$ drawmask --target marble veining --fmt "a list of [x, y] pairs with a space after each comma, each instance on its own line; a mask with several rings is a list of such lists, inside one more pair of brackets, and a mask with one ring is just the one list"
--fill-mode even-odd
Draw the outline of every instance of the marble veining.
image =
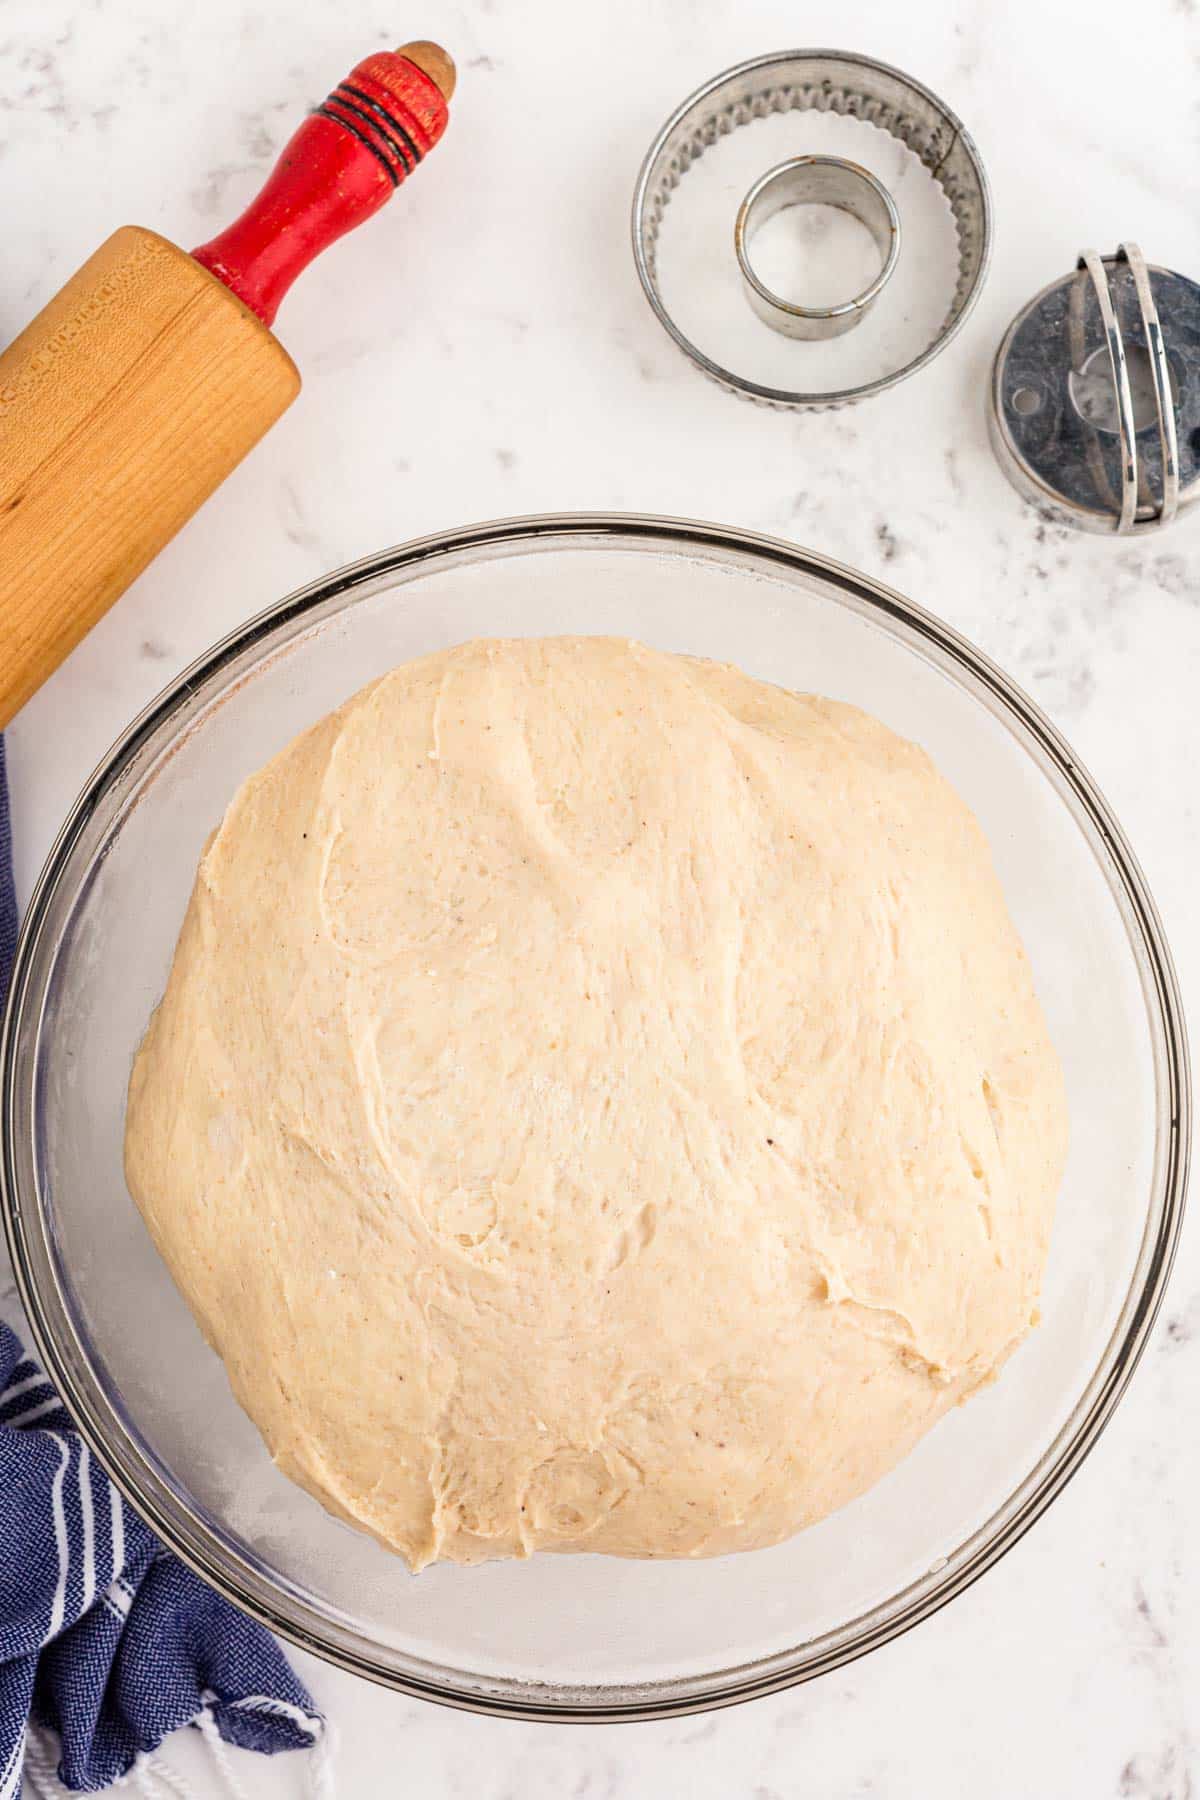
[[[461, 78], [446, 142], [383, 216], [316, 264], [284, 305], [277, 328], [306, 380], [300, 402], [19, 717], [9, 735], [19, 882], [24, 896], [79, 785], [127, 720], [190, 660], [238, 621], [340, 562], [418, 533], [498, 514], [576, 507], [624, 507], [727, 520], [791, 537], [879, 576], [946, 618], [1009, 669], [1068, 733], [1126, 825], [1162, 910], [1193, 1016], [1200, 991], [1200, 722], [1200, 517], [1130, 545], [1068, 533], [1017, 501], [990, 457], [983, 406], [991, 355], [1014, 311], [1088, 245], [1135, 237], [1151, 259], [1200, 276], [1200, 14], [1194, 0], [1092, 9], [1085, 28], [1074, 0], [810, 1], [801, 14], [783, 0], [615, 0], [600, 14], [543, 0], [431, 0], [398, 11], [360, 0], [315, 9], [276, 0], [7, 0], [0, 9], [0, 201], [5, 227], [0, 336], [11, 337], [109, 230], [130, 219], [198, 244], [241, 208], [301, 115], [361, 56], [385, 41], [433, 35], [457, 56]], [[1190, 1800], [1200, 1789], [1200, 1562], [1195, 1521], [1200, 1475], [1200, 1237], [1186, 1233], [1164, 1312], [1128, 1397], [1088, 1462], [1038, 1526], [979, 1584], [905, 1639], [808, 1687], [721, 1714], [635, 1727], [544, 1727], [474, 1719], [381, 1692], [301, 1656], [304, 1672], [341, 1732], [340, 1793], [383, 1800], [909, 1800]], [[997, 251], [980, 305], [951, 349], [918, 378], [851, 412], [799, 417], [746, 407], [697, 376], [650, 318], [632, 271], [626, 215], [642, 150], [677, 101], [728, 63], [799, 41], [860, 49], [912, 72], [949, 100], [974, 134], [995, 188]], [[239, 1760], [239, 1776], [263, 1800], [303, 1793], [299, 1762]], [[170, 1763], [205, 1795], [221, 1792], [203, 1746], [184, 1733], [170, 1743]]]

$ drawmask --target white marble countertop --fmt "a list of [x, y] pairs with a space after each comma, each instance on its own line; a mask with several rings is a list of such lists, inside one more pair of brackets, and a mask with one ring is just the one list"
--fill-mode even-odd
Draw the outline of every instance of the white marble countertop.
[[[0, 14], [0, 338], [11, 336], [113, 226], [136, 220], [189, 245], [237, 212], [300, 114], [368, 50], [409, 35], [441, 38], [462, 72], [447, 143], [385, 216], [317, 264], [285, 305], [278, 328], [306, 378], [302, 400], [26, 709], [9, 734], [20, 888], [26, 894], [58, 823], [86, 774], [133, 712], [214, 637], [294, 586], [360, 553], [443, 526], [518, 511], [609, 506], [710, 517], [784, 534], [887, 578], [973, 637], [1014, 673], [1072, 738], [1127, 826], [1161, 906], [1187, 995], [1199, 998], [1200, 520], [1131, 547], [1049, 529], [1008, 490], [988, 451], [983, 398], [990, 356], [1011, 314], [1085, 245], [1134, 236], [1156, 262], [1200, 272], [1200, 15], [1193, 0], [1080, 10], [1071, 0], [811, 1], [800, 16], [782, 0], [617, 0], [596, 12], [543, 0], [432, 0], [398, 17], [369, 0], [317, 7], [277, 0], [6, 0]], [[636, 1727], [543, 1727], [480, 1720], [391, 1696], [302, 1657], [302, 1672], [340, 1729], [339, 1792], [472, 1800], [622, 1800], [687, 1792], [696, 1800], [882, 1796], [1185, 1800], [1200, 1782], [1200, 1555], [1197, 1534], [1200, 1243], [1187, 1237], [1164, 1313], [1127, 1401], [1080, 1475], [1020, 1546], [971, 1591], [905, 1639], [814, 1685], [722, 1714]], [[799, 417], [742, 407], [694, 374], [651, 319], [632, 274], [625, 219], [637, 162], [662, 117], [696, 84], [725, 65], [800, 40], [862, 50], [908, 69], [948, 99], [974, 132], [995, 186], [996, 260], [981, 303], [954, 347], [917, 380], [855, 412]], [[256, 1795], [300, 1794], [299, 1760], [238, 1765]], [[203, 1792], [219, 1790], [194, 1740], [170, 1751]], [[426, 434], [413, 444], [391, 407], [400, 374]]]

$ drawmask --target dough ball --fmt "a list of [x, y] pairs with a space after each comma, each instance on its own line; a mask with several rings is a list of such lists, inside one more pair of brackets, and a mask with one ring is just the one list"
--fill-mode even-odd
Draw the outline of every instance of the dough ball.
[[1064, 1084], [979, 825], [924, 753], [859, 711], [621, 639], [476, 641], [396, 669], [299, 738], [240, 789], [204, 854], [168, 983], [131, 1075], [126, 1144], [128, 1184], [169, 1267], [281, 1469], [419, 1567], [552, 1550], [697, 1557], [771, 1544], [829, 1513], [880, 1477], [954, 1404], [991, 1379], [1034, 1321], [1065, 1148]]

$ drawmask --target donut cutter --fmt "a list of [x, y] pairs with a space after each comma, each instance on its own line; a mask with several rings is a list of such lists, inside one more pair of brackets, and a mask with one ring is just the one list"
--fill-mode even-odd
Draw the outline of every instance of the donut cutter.
[[994, 449], [1001, 466], [1019, 493], [1063, 522], [1090, 531], [1127, 535], [1160, 529], [1200, 497], [1200, 285], [1167, 269], [1146, 263], [1136, 244], [1124, 243], [1112, 257], [1083, 251], [1074, 272], [1045, 287], [1015, 318], [999, 348], [993, 370], [988, 422]]
[[[743, 201], [735, 220], [734, 243], [746, 295], [753, 310], [765, 323], [786, 336], [809, 340], [840, 335], [856, 327], [869, 313], [895, 268], [900, 246], [900, 221], [890, 194], [875, 177], [859, 165], [841, 157], [806, 155], [791, 158], [768, 171], [755, 182]], [[762, 224], [783, 209], [808, 204], [822, 204], [842, 210], [857, 219], [869, 232], [882, 260], [878, 274], [861, 292], [834, 306], [810, 307], [788, 300], [766, 285], [756, 270], [751, 253], [753, 237]]]
[[[857, 54], [827, 50], [799, 50], [757, 57], [716, 76], [685, 100], [664, 124], [645, 157], [636, 185], [632, 211], [632, 235], [635, 263], [645, 296], [660, 323], [683, 352], [708, 376], [740, 396], [772, 407], [816, 410], [845, 406], [891, 387], [930, 363], [959, 331], [978, 297], [989, 265], [992, 235], [991, 202], [987, 179], [974, 143], [956, 116], [925, 86], [892, 67]], [[725, 135], [757, 119], [792, 111], [821, 111], [859, 118], [893, 135], [916, 156], [946, 195], [957, 231], [959, 258], [957, 281], [946, 316], [932, 340], [904, 365], [854, 387], [817, 391], [772, 387], [716, 362], [687, 337], [674, 318], [659, 286], [656, 258], [661, 225], [675, 189], [706, 150]]]

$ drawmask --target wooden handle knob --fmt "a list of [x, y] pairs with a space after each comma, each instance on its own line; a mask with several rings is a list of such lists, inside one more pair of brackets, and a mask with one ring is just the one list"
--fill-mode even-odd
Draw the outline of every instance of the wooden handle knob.
[[448, 122], [447, 99], [455, 84], [454, 64], [438, 46], [419, 42], [396, 52], [381, 52], [364, 59], [295, 132], [258, 196], [234, 224], [192, 253], [267, 324], [272, 324], [284, 294], [307, 264], [328, 245], [378, 211], [439, 140]]
[[428, 40], [419, 40], [402, 45], [396, 54], [408, 60], [424, 71], [438, 87], [447, 102], [452, 98], [456, 86], [457, 74], [453, 60], [441, 46]]

